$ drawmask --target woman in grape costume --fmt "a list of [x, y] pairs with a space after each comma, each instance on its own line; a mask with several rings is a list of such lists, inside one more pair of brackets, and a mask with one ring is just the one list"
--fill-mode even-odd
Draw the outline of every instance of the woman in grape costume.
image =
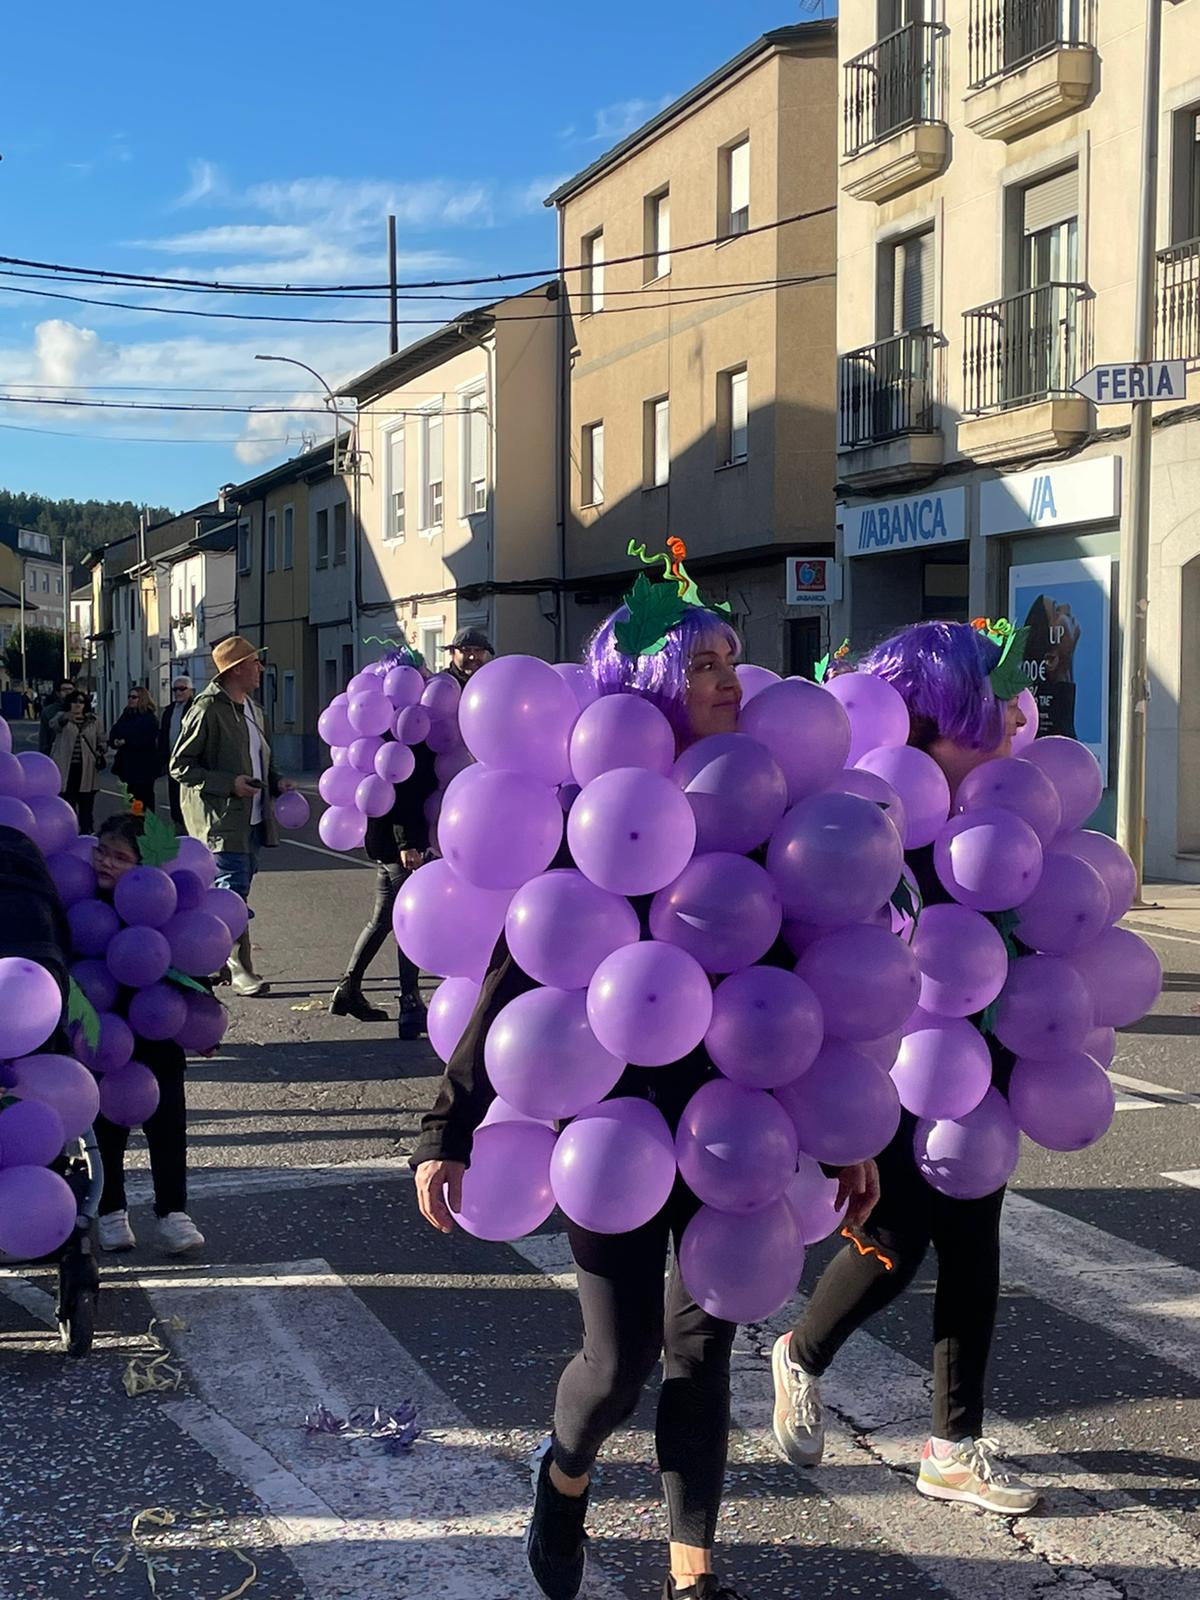
[[[657, 1413], [656, 1442], [668, 1513], [671, 1573], [664, 1582], [664, 1600], [737, 1600], [712, 1572], [712, 1549], [723, 1484], [729, 1429], [729, 1357], [736, 1326], [706, 1313], [691, 1298], [674, 1263], [664, 1304], [663, 1279], [670, 1244], [678, 1242], [700, 1204], [679, 1178], [665, 1206], [649, 1223], [631, 1232], [600, 1235], [568, 1221], [584, 1326], [582, 1351], [567, 1365], [558, 1385], [554, 1430], [535, 1463], [535, 1501], [527, 1546], [532, 1575], [549, 1600], [573, 1600], [582, 1584], [587, 1536], [584, 1527], [591, 1470], [604, 1441], [627, 1420], [660, 1358], [664, 1375]], [[735, 669], [741, 643], [724, 614], [690, 603], [653, 653], [623, 655], [616, 630], [630, 615], [624, 606], [597, 630], [585, 666], [600, 694], [640, 693], [669, 718], [680, 751], [706, 735], [735, 732], [742, 691]], [[484, 1065], [484, 1043], [490, 1024], [504, 1006], [533, 985], [515, 964], [502, 938], [491, 963], [476, 1011], [449, 1063], [434, 1108], [423, 1120], [421, 1137], [412, 1158], [422, 1214], [440, 1232], [452, 1231], [474, 1133], [495, 1096]], [[673, 1129], [696, 1090], [716, 1073], [702, 1048], [669, 1067], [628, 1067], [612, 1094], [653, 1100]], [[859, 1194], [874, 1182], [870, 1162], [843, 1171], [842, 1187], [862, 1215]], [[767, 957], [791, 968], [795, 957], [781, 944]], [[649, 906], [633, 902], [644, 920]], [[554, 865], [572, 865], [565, 852]]]

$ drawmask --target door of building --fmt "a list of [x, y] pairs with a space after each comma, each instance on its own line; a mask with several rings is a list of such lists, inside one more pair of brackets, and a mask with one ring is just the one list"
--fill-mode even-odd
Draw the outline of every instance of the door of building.
[[813, 679], [815, 675], [815, 666], [822, 652], [821, 639], [821, 620], [815, 616], [788, 620], [786, 624], [786, 670], [788, 675]]

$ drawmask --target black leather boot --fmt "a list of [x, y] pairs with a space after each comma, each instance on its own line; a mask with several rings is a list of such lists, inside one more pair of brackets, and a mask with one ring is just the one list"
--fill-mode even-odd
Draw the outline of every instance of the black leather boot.
[[416, 993], [408, 993], [401, 996], [398, 1024], [398, 1036], [403, 1041], [418, 1040], [425, 1032], [427, 1019], [426, 1009]]
[[382, 1023], [391, 1019], [388, 1012], [370, 1004], [363, 994], [357, 981], [346, 976], [339, 984], [332, 995], [329, 1006], [330, 1013], [337, 1016], [348, 1015], [362, 1022]]

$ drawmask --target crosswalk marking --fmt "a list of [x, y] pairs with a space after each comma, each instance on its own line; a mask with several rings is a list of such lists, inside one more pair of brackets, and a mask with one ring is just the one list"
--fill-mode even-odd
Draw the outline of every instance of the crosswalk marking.
[[1200, 1169], [1189, 1169], [1185, 1170], [1161, 1173], [1162, 1177], [1175, 1182], [1193, 1187], [1200, 1188]]
[[1109, 1071], [1110, 1081], [1121, 1088], [1141, 1096], [1169, 1105], [1200, 1106], [1200, 1094], [1194, 1093], [1152, 1083], [1123, 1073]]

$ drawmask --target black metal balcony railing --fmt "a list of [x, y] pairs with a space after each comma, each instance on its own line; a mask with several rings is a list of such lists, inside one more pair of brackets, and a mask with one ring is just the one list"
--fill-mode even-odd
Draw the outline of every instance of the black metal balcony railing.
[[1159, 360], [1178, 359], [1200, 362], [1200, 238], [1158, 252], [1158, 286], [1156, 314], [1156, 355]]
[[873, 47], [848, 61], [844, 68], [844, 154], [849, 157], [913, 124], [943, 121], [943, 91], [940, 42], [947, 30], [943, 24], [912, 23], [878, 41]]
[[964, 315], [964, 413], [978, 414], [1069, 395], [1073, 384], [1090, 366], [1090, 292], [1084, 284], [1055, 282], [1041, 285], [967, 311]]
[[841, 359], [839, 371], [839, 407], [840, 445], [847, 448], [883, 442], [911, 434], [933, 432], [936, 427], [937, 382], [939, 374], [941, 336], [928, 329], [902, 333], [884, 341], [846, 353]]
[[980, 87], [1058, 48], [1092, 44], [1092, 0], [972, 0], [968, 23], [968, 77], [971, 88]]

